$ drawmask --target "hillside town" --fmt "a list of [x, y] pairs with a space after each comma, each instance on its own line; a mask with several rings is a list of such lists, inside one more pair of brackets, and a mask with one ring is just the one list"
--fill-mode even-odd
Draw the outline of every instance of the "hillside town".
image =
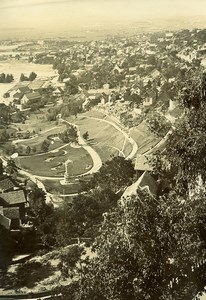
[[0, 41], [0, 70], [5, 67], [0, 76], [0, 293], [0, 299], [18, 297], [58, 299], [94, 300], [98, 297], [103, 300], [144, 299], [200, 299], [206, 285], [205, 276], [206, 246], [205, 174], [206, 50], [206, 29], [185, 29], [178, 31], [167, 31], [129, 35], [125, 37], [116, 36], [101, 40], [83, 41], [60, 39]]

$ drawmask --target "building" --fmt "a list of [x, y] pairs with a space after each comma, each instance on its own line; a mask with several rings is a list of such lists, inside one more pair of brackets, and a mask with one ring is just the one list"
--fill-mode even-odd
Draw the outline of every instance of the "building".
[[37, 101], [41, 99], [41, 96], [39, 92], [35, 92], [31, 93], [25, 94], [21, 100], [21, 104], [23, 105], [27, 103], [29, 101]]
[[11, 230], [11, 231], [15, 230], [20, 231], [20, 229], [23, 222], [24, 224], [25, 218], [25, 206], [27, 202], [25, 196], [24, 191], [22, 190], [15, 190], [8, 192], [4, 192], [0, 194], [0, 224], [6, 228], [7, 230]]
[[143, 106], [149, 106], [154, 105], [157, 99], [157, 92], [155, 90], [151, 89], [147, 91], [146, 91], [143, 97]]
[[158, 195], [157, 194], [158, 187], [156, 182], [152, 176], [146, 171], [138, 178], [138, 180], [137, 181], [128, 187], [127, 187], [122, 196], [120, 200], [121, 204], [123, 205], [127, 198], [137, 194], [137, 191], [140, 190], [148, 192], [148, 193], [152, 196]]

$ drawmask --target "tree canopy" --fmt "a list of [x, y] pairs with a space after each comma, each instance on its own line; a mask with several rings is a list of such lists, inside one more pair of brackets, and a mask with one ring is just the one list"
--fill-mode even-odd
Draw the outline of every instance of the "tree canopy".
[[116, 156], [112, 158], [112, 159], [105, 162], [100, 169], [86, 185], [83, 184], [83, 189], [87, 189], [86, 190], [97, 187], [101, 188], [105, 188], [106, 187], [111, 189], [112, 191], [117, 192], [119, 189], [124, 188], [132, 183], [134, 177], [136, 173], [133, 164], [131, 160], [127, 160], [123, 157], [119, 156]]
[[155, 198], [149, 195], [149, 193], [139, 191], [136, 195], [128, 198], [119, 204], [117, 208], [106, 214], [98, 237], [94, 246], [97, 256], [90, 261], [80, 275], [78, 296], [71, 299], [88, 299], [92, 300], [100, 299], [104, 300], [145, 299], [191, 299], [196, 295], [200, 288], [199, 283], [193, 279], [198, 274], [191, 271], [197, 267], [197, 263], [206, 258], [206, 253], [205, 224], [204, 220], [206, 211], [204, 201], [205, 193], [196, 196], [192, 199], [179, 198], [177, 194], [172, 193], [166, 197]]

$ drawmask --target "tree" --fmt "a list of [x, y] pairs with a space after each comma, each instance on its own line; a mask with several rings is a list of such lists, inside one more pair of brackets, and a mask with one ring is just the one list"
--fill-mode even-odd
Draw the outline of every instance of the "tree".
[[7, 162], [6, 169], [6, 173], [11, 176], [14, 175], [14, 176], [16, 175], [18, 171], [18, 167], [17, 167], [15, 162], [14, 160], [10, 158]]
[[10, 118], [11, 108], [3, 103], [0, 103], [0, 124], [2, 125], [6, 125], [10, 123]]
[[[169, 195], [157, 199], [146, 192], [138, 191], [136, 195], [123, 200], [116, 209], [110, 212], [106, 215], [99, 235], [96, 240], [95, 249], [96, 255], [85, 268], [84, 272], [79, 281], [78, 297], [73, 299], [87, 299], [94, 300], [98, 299], [107, 300], [112, 300], [116, 299], [121, 300], [128, 299], [132, 300], [149, 299], [171, 299], [175, 300], [182, 299], [193, 299], [200, 287], [204, 290], [204, 284], [202, 278], [204, 267], [198, 268], [197, 263], [206, 258], [205, 249], [206, 244], [205, 233], [206, 225], [202, 223], [206, 212], [204, 201], [205, 193], [197, 195], [193, 199], [187, 198], [188, 199], [181, 198], [174, 192]], [[201, 282], [200, 286], [193, 274], [197, 275]]]
[[165, 159], [167, 159], [169, 164], [176, 170], [175, 178], [181, 192], [186, 194], [193, 186], [193, 188], [198, 185], [198, 180], [201, 178], [203, 186], [206, 179], [205, 157], [206, 149], [206, 120], [205, 122], [206, 114], [206, 77], [203, 73], [203, 76], [193, 77], [193, 82], [188, 78], [190, 84], [186, 85], [186, 88], [183, 88], [180, 95], [180, 100], [185, 107], [184, 114], [176, 124], [176, 126], [167, 142], [165, 151], [164, 152]]
[[35, 154], [37, 150], [35, 144], [32, 148], [32, 152]]
[[31, 72], [28, 79], [30, 80], [28, 81], [32, 81], [36, 79], [37, 75], [35, 72]]
[[50, 142], [48, 140], [44, 140], [41, 145], [41, 149], [43, 152], [47, 152], [49, 150]]
[[57, 214], [56, 233], [56, 240], [58, 246], [65, 246], [74, 242], [74, 238], [87, 238], [90, 244], [98, 234], [98, 230], [103, 220], [103, 214], [111, 209], [111, 208], [116, 206], [118, 196], [108, 189], [104, 190], [97, 190], [91, 191], [86, 194], [81, 194], [75, 197], [72, 203], [68, 203], [67, 201], [63, 201], [63, 205], [56, 210]]
[[14, 255], [15, 249], [15, 243], [10, 234], [9, 230], [6, 230], [1, 224], [0, 227], [0, 272], [2, 271], [4, 275], [6, 272], [8, 267], [12, 260], [12, 256]]
[[78, 264], [79, 262], [81, 257], [85, 252], [84, 253], [84, 249], [82, 246], [74, 244], [75, 245], [70, 245], [63, 250], [60, 255], [60, 260], [61, 260], [58, 266], [60, 268], [62, 275], [66, 278], [70, 277], [71, 279], [75, 275], [75, 271], [78, 272], [77, 262]]
[[87, 183], [86, 184], [82, 186], [83, 190], [89, 190], [96, 187], [105, 189], [105, 187], [110, 189], [114, 192], [117, 192], [119, 189], [124, 188], [132, 183], [134, 175], [136, 174], [134, 167], [131, 160], [127, 160], [123, 157], [117, 156], [105, 162], [100, 169], [98, 173], [94, 174], [93, 178]]
[[63, 132], [59, 134], [60, 139], [65, 143], [73, 142], [77, 142], [78, 141], [78, 137], [77, 128], [73, 126], [68, 126], [70, 127]]
[[0, 83], [5, 83], [6, 76], [5, 73], [1, 73], [3, 74], [0, 74]]
[[28, 81], [28, 77], [26, 76], [22, 73], [21, 73], [20, 77], [20, 81]]
[[164, 137], [168, 132], [171, 127], [171, 123], [163, 116], [158, 113], [154, 112], [153, 113], [148, 115], [146, 121], [149, 128], [151, 132], [155, 133], [158, 137]]
[[26, 154], [29, 155], [30, 155], [31, 151], [31, 147], [29, 146], [27, 146], [26, 150]]
[[32, 190], [28, 195], [29, 203], [29, 210], [30, 208], [29, 214], [33, 219], [33, 223], [36, 229], [36, 233], [37, 241], [40, 241], [43, 245], [45, 247], [50, 247], [54, 246], [55, 242], [55, 216], [54, 211], [52, 206], [46, 204], [46, 195], [44, 191], [36, 186]]
[[1, 130], [0, 128], [0, 143], [6, 143], [4, 142], [8, 141], [9, 137], [9, 134], [8, 134], [6, 129]]
[[14, 79], [13, 75], [11, 74], [7, 74], [5, 80], [6, 83], [9, 83], [13, 81]]
[[70, 79], [67, 83], [66, 81], [66, 92], [67, 90], [69, 94], [74, 95], [78, 93], [78, 82], [76, 77], [72, 75], [71, 74]]
[[86, 140], [90, 139], [89, 138], [89, 134], [87, 130], [83, 135], [83, 138]]

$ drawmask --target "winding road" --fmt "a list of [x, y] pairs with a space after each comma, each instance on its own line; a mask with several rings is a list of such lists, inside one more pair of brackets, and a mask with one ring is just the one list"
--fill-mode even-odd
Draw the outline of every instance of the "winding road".
[[[27, 171], [21, 169], [20, 168], [19, 173], [27, 177], [32, 181], [37, 184], [37, 186], [46, 192], [46, 199], [47, 203], [52, 202], [55, 207], [59, 207], [57, 203], [62, 202], [62, 199], [58, 197], [67, 196], [73, 196], [77, 195], [77, 193], [73, 194], [63, 195], [57, 195], [49, 193], [47, 191], [44, 184], [40, 181], [43, 180], [63, 180], [64, 178], [63, 176], [59, 177], [40, 176], [32, 174]], [[87, 145], [85, 141], [81, 136], [80, 131], [77, 125], [64, 120], [61, 122], [66, 123], [77, 128], [78, 138], [78, 143], [88, 152], [91, 157], [93, 161], [93, 167], [89, 170], [86, 172], [82, 174], [77, 176], [78, 177], [96, 173], [100, 169], [102, 165], [102, 161], [99, 155], [91, 146]], [[132, 159], [135, 155], [138, 149], [138, 147], [135, 141], [121, 128], [116, 124], [114, 122], [99, 118], [91, 117], [84, 116], [83, 118], [89, 118], [108, 123], [124, 135], [125, 139], [123, 145], [122, 150], [116, 149], [120, 152], [118, 153], [123, 153], [123, 152], [124, 147], [127, 139], [132, 146], [132, 150], [130, 154], [125, 158], [128, 159]], [[57, 150], [58, 150], [67, 146], [67, 144], [56, 149]], [[7, 160], [3, 157], [1, 157], [4, 162]], [[48, 130], [41, 133], [49, 132], [51, 130]], [[50, 152], [51, 152], [55, 150], [51, 150]]]

